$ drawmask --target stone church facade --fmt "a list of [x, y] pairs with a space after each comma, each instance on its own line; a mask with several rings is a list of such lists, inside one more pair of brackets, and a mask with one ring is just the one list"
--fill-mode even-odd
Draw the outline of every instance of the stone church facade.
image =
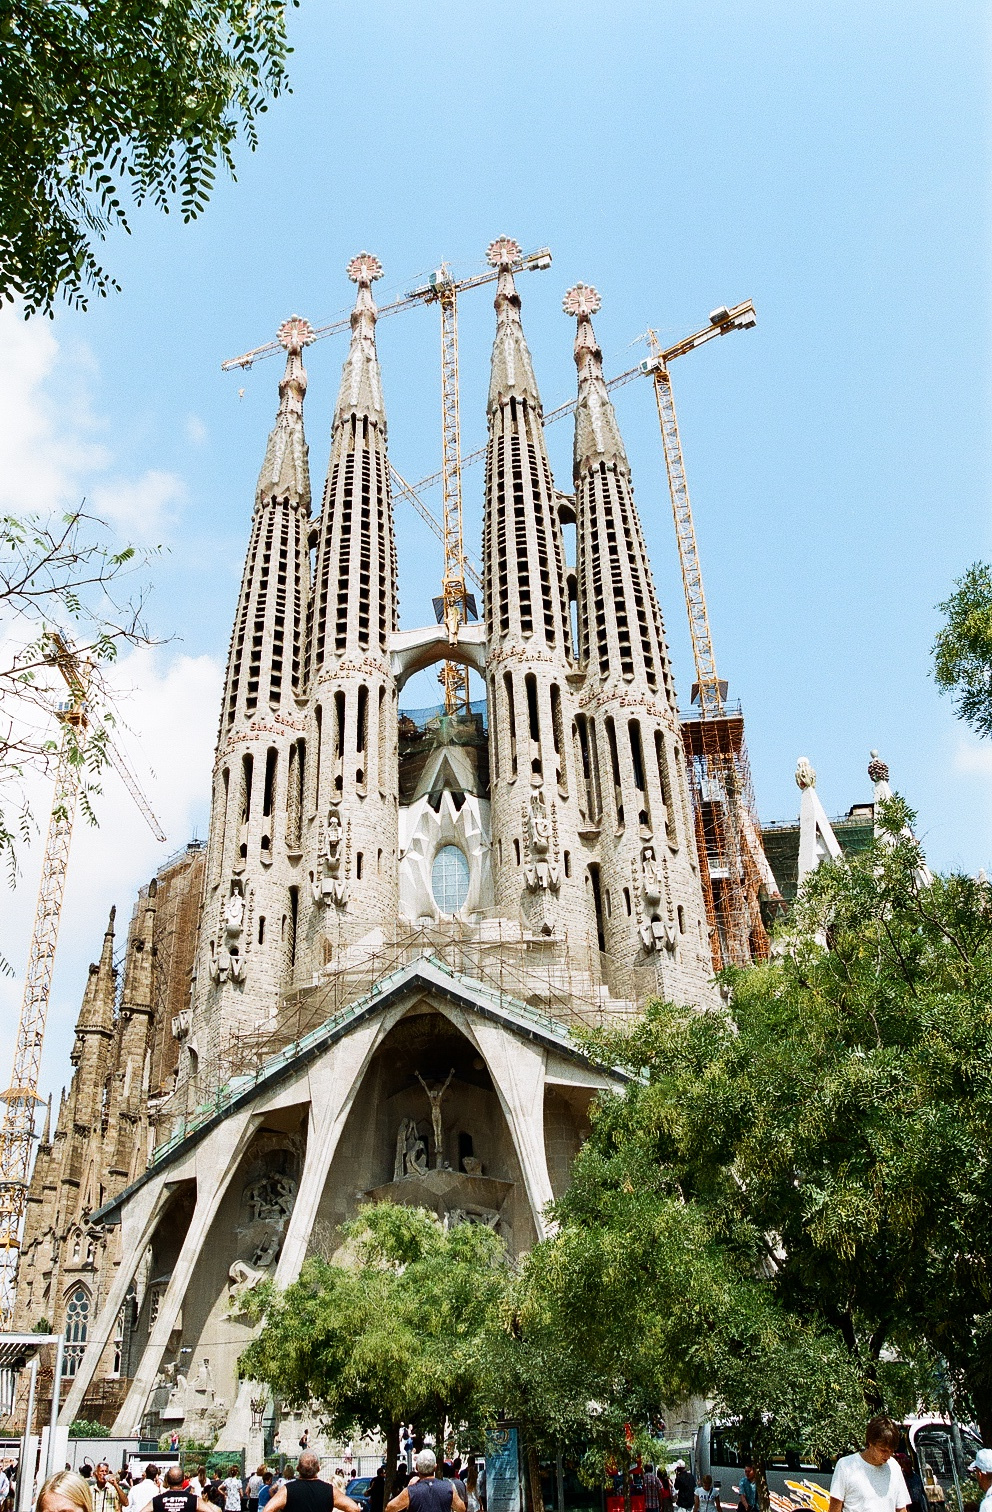
[[[340, 1224], [373, 1199], [424, 1204], [446, 1222], [487, 1223], [519, 1254], [546, 1233], [546, 1206], [563, 1191], [596, 1094], [621, 1080], [579, 1052], [572, 1027], [631, 1019], [654, 994], [702, 1005], [710, 999], [711, 956], [669, 654], [625, 454], [592, 324], [599, 296], [582, 284], [568, 293], [578, 373], [573, 490], [556, 487], [545, 449], [541, 405], [512, 272], [517, 247], [502, 237], [489, 249], [497, 280], [484, 515], [484, 621], [459, 628], [399, 629], [385, 402], [376, 346], [375, 258], [361, 253], [347, 269], [357, 288], [321, 510], [313, 514], [304, 427], [306, 322], [294, 317], [279, 332], [288, 357], [259, 481], [224, 685], [208, 840], [164, 869], [138, 901], [118, 992], [111, 932], [91, 973], [76, 1032], [71, 1089], [38, 1150], [18, 1286], [18, 1327], [44, 1319], [71, 1338], [72, 1372], [62, 1420], [99, 1414], [118, 1433], [218, 1435], [221, 1448], [251, 1443], [253, 1386], [237, 1382], [236, 1359], [251, 1335], [242, 1299], [263, 1276], [288, 1285], [310, 1251], [333, 1252]], [[486, 679], [485, 705], [413, 718], [400, 708], [404, 685], [416, 671], [446, 659], [462, 662]]]

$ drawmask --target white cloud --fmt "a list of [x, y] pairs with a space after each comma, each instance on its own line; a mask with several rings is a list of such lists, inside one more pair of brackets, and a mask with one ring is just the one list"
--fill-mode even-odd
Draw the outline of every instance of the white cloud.
[[954, 753], [953, 764], [955, 772], [961, 775], [975, 777], [992, 781], [992, 742], [980, 741], [961, 735], [959, 739]]
[[208, 437], [207, 427], [200, 417], [192, 413], [186, 419], [186, 433], [189, 440], [196, 445], [203, 445]]
[[114, 451], [101, 440], [108, 426], [93, 410], [93, 393], [98, 376], [90, 353], [82, 347], [69, 356], [61, 347], [51, 321], [39, 317], [26, 321], [9, 305], [0, 314], [0, 507], [19, 513], [44, 513], [76, 507], [85, 496], [120, 533], [143, 544], [161, 539], [175, 521], [176, 508], [185, 497], [185, 485], [176, 475], [152, 469], [133, 479], [114, 474]]
[[[195, 831], [205, 839], [209, 814], [210, 780], [222, 680], [222, 667], [209, 656], [191, 657], [166, 646], [133, 650], [106, 672], [118, 696], [116, 741], [168, 836], [166, 846], [156, 841], [116, 772], [108, 769], [101, 778], [102, 794], [93, 801], [100, 826], [90, 827], [80, 811], [75, 824], [52, 991], [42, 1073], [43, 1088], [57, 1087], [68, 1078], [72, 1032], [90, 961], [97, 957], [111, 904], [118, 904], [118, 949], [123, 943], [136, 891]], [[41, 513], [73, 507], [85, 496], [89, 507], [125, 537], [142, 544], [163, 540], [175, 523], [186, 493], [182, 479], [153, 468], [129, 478], [116, 465], [111, 428], [97, 412], [100, 376], [86, 348], [64, 349], [50, 321], [24, 321], [8, 307], [0, 315], [0, 509]], [[0, 950], [15, 969], [14, 978], [0, 978], [0, 1047], [0, 1086], [6, 1085], [30, 937], [52, 791], [51, 780], [34, 774], [24, 784], [40, 832], [20, 856], [22, 874], [13, 892], [0, 876]], [[0, 627], [0, 639], [16, 637], [17, 625]]]
[[[171, 655], [162, 647], [139, 649], [122, 660], [110, 674], [119, 693], [116, 742], [168, 837], [165, 845], [156, 841], [118, 775], [110, 769], [101, 776], [102, 795], [93, 800], [99, 827], [90, 826], [79, 812], [74, 829], [42, 1071], [43, 1086], [57, 1088], [68, 1077], [68, 1056], [88, 963], [97, 957], [111, 904], [118, 905], [117, 949], [122, 947], [137, 887], [151, 878], [164, 860], [187, 843], [195, 831], [205, 839], [209, 814], [210, 782], [222, 677], [222, 667], [210, 656]], [[0, 893], [0, 948], [16, 970], [15, 978], [0, 980], [0, 1044], [12, 1046], [30, 937], [52, 784], [34, 777], [27, 788], [41, 833], [21, 857], [22, 875], [15, 891]], [[0, 1054], [0, 1082], [10, 1073]]]
[[146, 545], [158, 544], [168, 538], [177, 520], [176, 506], [186, 499], [185, 483], [173, 473], [152, 469], [133, 481], [116, 480], [95, 486], [89, 495], [89, 506], [94, 514], [113, 525], [120, 535], [135, 544]]

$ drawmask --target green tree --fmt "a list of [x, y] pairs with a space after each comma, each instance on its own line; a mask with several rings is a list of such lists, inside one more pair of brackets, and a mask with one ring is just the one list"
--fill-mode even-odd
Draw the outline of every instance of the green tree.
[[[652, 1428], [667, 1405], [696, 1394], [712, 1397], [722, 1420], [732, 1422], [753, 1449], [760, 1468], [776, 1446], [800, 1444], [822, 1454], [857, 1435], [864, 1421], [858, 1377], [836, 1333], [788, 1313], [742, 1255], [724, 1241], [706, 1204], [685, 1197], [669, 1164], [659, 1157], [650, 1084], [635, 1081], [625, 1096], [607, 1097], [593, 1116], [592, 1136], [577, 1158], [569, 1191], [553, 1209], [558, 1231], [527, 1256], [507, 1307], [501, 1338], [493, 1341], [491, 1371], [507, 1411], [524, 1424], [528, 1442], [550, 1456], [559, 1446], [582, 1455], [583, 1478], [602, 1485], [613, 1469], [622, 1473], [629, 1501], [631, 1464], [639, 1453], [651, 1458], [657, 1449]], [[603, 1042], [629, 1053], [629, 1040], [610, 1037]], [[650, 1042], [647, 1027], [637, 1033], [641, 1044]], [[767, 1506], [763, 1474], [758, 1487]]]
[[955, 695], [956, 714], [981, 735], [992, 736], [992, 566], [978, 561], [955, 584], [955, 593], [938, 607], [945, 617], [945, 624], [938, 633], [933, 648], [935, 680], [941, 691]]
[[[940, 1377], [957, 1388], [959, 1410], [973, 1412], [986, 1435], [992, 1433], [992, 1261], [992, 897], [985, 879], [929, 877], [908, 827], [913, 815], [896, 799], [881, 816], [885, 834], [868, 852], [846, 863], [818, 868], [798, 902], [784, 954], [767, 964], [727, 974], [731, 1010], [699, 1014], [658, 1003], [630, 1037], [600, 1036], [597, 1051], [641, 1073], [628, 1097], [604, 1100], [591, 1143], [607, 1163], [636, 1156], [667, 1191], [703, 1218], [727, 1263], [741, 1277], [763, 1276], [763, 1287], [784, 1316], [838, 1343], [860, 1384], [864, 1410], [903, 1410], [921, 1397], [938, 1400]], [[763, 1378], [763, 1355], [751, 1353], [748, 1369]]]
[[379, 1204], [364, 1208], [357, 1219], [342, 1229], [346, 1245], [343, 1264], [317, 1255], [307, 1259], [298, 1280], [280, 1294], [264, 1283], [253, 1293], [253, 1315], [264, 1320], [260, 1333], [240, 1358], [240, 1375], [263, 1382], [289, 1405], [319, 1404], [331, 1431], [340, 1434], [378, 1430], [386, 1440], [387, 1479], [391, 1479], [398, 1451], [400, 1422], [413, 1420], [443, 1440], [446, 1420], [478, 1436], [488, 1420], [482, 1364], [487, 1319], [503, 1298], [510, 1274], [502, 1241], [486, 1227], [462, 1224], [447, 1230], [425, 1209]]
[[26, 313], [51, 310], [60, 292], [73, 304], [85, 308], [87, 288], [105, 294], [117, 286], [94, 257], [94, 244], [113, 225], [129, 230], [126, 204], [148, 201], [165, 211], [177, 202], [185, 221], [197, 217], [210, 196], [219, 164], [234, 172], [234, 146], [240, 132], [255, 149], [257, 118], [286, 87], [285, 0], [23, 0], [0, 1], [0, 299], [22, 299]]

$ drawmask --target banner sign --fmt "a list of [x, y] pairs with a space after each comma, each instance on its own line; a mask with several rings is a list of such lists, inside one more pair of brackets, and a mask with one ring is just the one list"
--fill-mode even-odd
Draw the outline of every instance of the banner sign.
[[518, 1450], [518, 1433], [516, 1428], [503, 1428], [490, 1431], [487, 1436], [486, 1463], [486, 1481], [488, 1512], [522, 1512], [523, 1503]]

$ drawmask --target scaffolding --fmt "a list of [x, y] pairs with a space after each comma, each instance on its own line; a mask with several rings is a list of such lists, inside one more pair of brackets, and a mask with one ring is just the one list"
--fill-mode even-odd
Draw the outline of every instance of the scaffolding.
[[398, 973], [423, 961], [449, 978], [453, 985], [484, 993], [496, 1008], [530, 1027], [562, 1038], [562, 1031], [632, 1027], [640, 1015], [637, 1004], [657, 988], [649, 971], [635, 1000], [613, 998], [609, 989], [613, 963], [592, 945], [560, 935], [548, 939], [531, 936], [519, 926], [495, 915], [464, 924], [454, 921], [396, 928], [392, 934], [356, 920], [342, 919], [325, 943], [326, 964], [311, 986], [286, 995], [273, 1016], [260, 1025], [235, 1032], [197, 1079], [181, 1086], [162, 1108], [160, 1127], [170, 1129], [168, 1140], [156, 1149], [153, 1161], [158, 1162], [182, 1139], [222, 1111], [252, 1085], [362, 1015], [375, 1004]]
[[718, 971], [732, 965], [744, 966], [768, 956], [769, 942], [762, 916], [762, 893], [766, 899], [775, 886], [762, 846], [740, 705], [727, 705], [718, 713], [700, 710], [681, 720], [681, 731], [690, 777], [697, 844], [700, 858], [714, 969]]

